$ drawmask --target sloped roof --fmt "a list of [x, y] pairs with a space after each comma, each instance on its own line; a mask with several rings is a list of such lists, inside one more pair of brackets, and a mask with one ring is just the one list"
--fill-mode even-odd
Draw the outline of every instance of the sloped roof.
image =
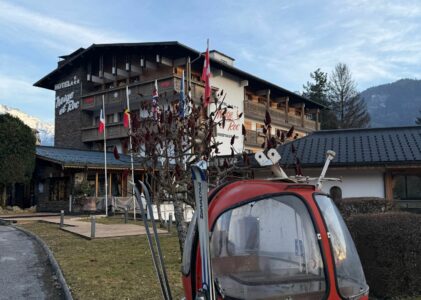
[[319, 167], [323, 165], [325, 161], [325, 154], [327, 150], [332, 150], [336, 152], [336, 156], [331, 163], [331, 167], [350, 166], [369, 166], [410, 165], [421, 164], [421, 126], [412, 126], [410, 127], [376, 128], [362, 129], [334, 130], [316, 131], [305, 137], [283, 145], [278, 148], [281, 157], [281, 164], [284, 166], [292, 166], [294, 157], [292, 151], [292, 144], [296, 149], [296, 153], [303, 167]]
[[[36, 146], [36, 157], [40, 159], [48, 161], [62, 165], [65, 168], [91, 168], [104, 169], [104, 152], [100, 151], [91, 151], [60, 148], [45, 146]], [[130, 157], [131, 156], [120, 154], [120, 160], [116, 160], [112, 152], [107, 152], [107, 168], [112, 169], [126, 169], [131, 168]], [[137, 165], [135, 165], [135, 169], [142, 169]]]
[[[66, 59], [61, 61], [60, 62], [56, 69], [52, 71], [36, 82], [33, 86], [41, 87], [53, 90], [58, 77], [59, 77], [66, 73], [66, 69], [73, 67], [83, 59], [88, 57], [97, 50], [101, 49], [106, 50], [131, 48], [138, 49], [154, 49], [164, 55], [168, 55], [176, 57], [185, 57], [190, 56], [193, 58], [200, 57], [202, 61], [204, 54], [177, 41], [165, 41], [163, 42], [124, 43], [100, 44], [93, 44], [87, 48], [81, 48], [68, 55], [60, 56]], [[211, 61], [211, 67], [216, 66], [224, 71], [229, 72], [244, 79], [249, 80], [251, 85], [255, 83], [256, 87], [273, 89], [273, 91], [291, 97], [290, 101], [293, 103], [295, 99], [305, 102], [308, 108], [323, 108], [324, 106], [296, 93], [288, 90], [280, 86], [260, 78], [235, 67], [222, 63], [210, 57]], [[195, 63], [203, 66], [203, 62], [199, 60]]]

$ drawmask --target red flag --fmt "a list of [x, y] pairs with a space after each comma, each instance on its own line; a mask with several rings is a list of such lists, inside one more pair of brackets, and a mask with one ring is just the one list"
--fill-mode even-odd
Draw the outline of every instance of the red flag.
[[100, 117], [98, 130], [99, 134], [102, 134], [104, 132], [105, 126], [105, 119], [103, 114], [103, 110], [101, 109], [100, 113]]
[[129, 108], [125, 109], [123, 117], [123, 124], [125, 128], [129, 128], [130, 122], [130, 113], [128, 109]]
[[117, 146], [114, 146], [113, 153], [115, 159], [118, 160], [120, 159], [120, 157]]
[[209, 80], [211, 75], [210, 68], [209, 49], [209, 47], [208, 46], [206, 52], [205, 56], [204, 65], [202, 73], [201, 80], [205, 82], [205, 94], [204, 107], [207, 107], [210, 101], [211, 91], [210, 82]]

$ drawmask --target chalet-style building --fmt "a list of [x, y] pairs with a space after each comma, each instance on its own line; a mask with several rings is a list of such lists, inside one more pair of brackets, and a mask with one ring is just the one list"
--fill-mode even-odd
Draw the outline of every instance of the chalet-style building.
[[355, 197], [377, 197], [395, 201], [400, 206], [406, 208], [421, 208], [421, 126], [406, 127], [378, 128], [316, 131], [305, 137], [284, 145], [278, 149], [281, 155], [281, 163], [290, 175], [293, 175], [294, 163], [294, 154], [291, 149], [293, 143], [296, 150], [296, 155], [300, 160], [304, 176], [319, 176], [325, 161], [325, 154], [328, 149], [336, 152], [336, 156], [332, 161], [327, 173], [327, 177], [342, 178], [342, 182], [328, 181], [323, 184], [323, 190], [328, 193], [333, 186], [339, 187], [344, 198]]
[[[55, 104], [55, 146], [75, 149], [98, 150], [102, 148], [102, 137], [97, 130], [103, 94], [105, 98], [105, 106], [107, 126], [107, 144], [110, 150], [116, 145], [121, 152], [127, 152], [127, 130], [123, 125], [123, 112], [126, 106], [126, 86], [129, 86], [131, 112], [141, 111], [141, 102], [151, 101], [154, 81], [158, 80], [159, 94], [171, 94], [180, 90], [181, 74], [184, 69], [187, 75], [191, 75], [191, 90], [193, 99], [198, 101], [204, 92], [204, 84], [199, 80], [203, 65], [203, 57], [202, 53], [177, 42], [157, 42], [153, 43], [110, 44], [92, 45], [86, 49], [81, 48], [66, 56], [62, 56], [56, 69], [34, 84], [36, 86], [56, 91]], [[273, 130], [279, 129], [288, 130], [293, 124], [297, 133], [302, 136], [319, 129], [318, 113], [322, 106], [290, 91], [245, 72], [234, 66], [234, 59], [217, 51], [210, 51], [212, 76], [211, 85], [214, 90], [224, 90], [227, 95], [226, 102], [233, 106], [232, 115], [237, 116], [244, 111], [244, 116], [232, 124], [228, 121], [226, 127], [218, 129], [217, 136], [223, 142], [227, 141], [227, 147], [221, 149], [222, 154], [229, 153], [229, 139], [235, 134], [240, 140], [236, 142], [237, 147], [256, 151], [262, 143], [258, 134], [263, 122], [266, 109], [269, 109], [272, 117]], [[247, 141], [243, 144], [241, 131], [242, 123], [247, 128]]]
[[[101, 157], [100, 152], [103, 148], [103, 135], [98, 132], [100, 113], [105, 98], [105, 110], [107, 150], [111, 152], [115, 146], [120, 153], [128, 153], [128, 131], [123, 124], [123, 113], [126, 107], [126, 88], [128, 87], [131, 112], [142, 116], [145, 103], [151, 103], [156, 79], [159, 95], [165, 95], [166, 101], [178, 101], [183, 71], [185, 72], [186, 83], [190, 85], [193, 100], [199, 102], [204, 93], [204, 84], [200, 79], [204, 61], [203, 53], [176, 42], [157, 42], [151, 43], [94, 44], [85, 49], [81, 48], [68, 55], [62, 56], [55, 69], [33, 85], [55, 91], [55, 135], [54, 148], [37, 147], [37, 171], [41, 181], [47, 178], [51, 168], [55, 169], [53, 180], [48, 179], [49, 192], [37, 193], [38, 203], [49, 201], [61, 201], [62, 209], [72, 192], [72, 188], [62, 186], [73, 185], [79, 173], [83, 171], [91, 185], [95, 184], [95, 195], [99, 197], [104, 196], [99, 182], [104, 182], [98, 161]], [[236, 136], [235, 146], [239, 152], [258, 150], [264, 139], [259, 136], [265, 115], [265, 111], [269, 110], [272, 118], [273, 134], [276, 129], [288, 130], [293, 125], [299, 137], [319, 129], [319, 111], [322, 106], [290, 91], [234, 67], [234, 59], [220, 52], [214, 50], [210, 51], [211, 85], [213, 92], [224, 90], [226, 103], [233, 107], [229, 110], [225, 128], [217, 128], [217, 139], [223, 143], [219, 150], [221, 154], [230, 154], [230, 138]], [[131, 166], [127, 165], [120, 169], [115, 169], [111, 179], [114, 183], [119, 181], [121, 186], [127, 186], [127, 182], [122, 184], [123, 173]], [[79, 156], [86, 158], [83, 162], [76, 159], [75, 164], [69, 167], [67, 159], [72, 157], [72, 161]], [[246, 127], [246, 141], [243, 140], [242, 125]], [[136, 170], [136, 176], [143, 176], [144, 171]], [[48, 205], [38, 205], [44, 211]], [[41, 183], [44, 191], [46, 185]], [[120, 196], [124, 196], [124, 192], [120, 192]]]

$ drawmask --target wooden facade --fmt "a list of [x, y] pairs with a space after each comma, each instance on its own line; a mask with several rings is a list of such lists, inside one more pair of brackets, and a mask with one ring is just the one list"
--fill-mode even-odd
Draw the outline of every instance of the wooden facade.
[[[108, 145], [110, 149], [117, 145], [120, 151], [124, 152], [128, 134], [122, 123], [122, 114], [126, 106], [126, 86], [130, 89], [130, 110], [137, 113], [145, 103], [150, 103], [155, 80], [157, 80], [159, 93], [169, 101], [177, 101], [182, 71], [186, 72], [186, 81], [190, 82], [192, 99], [199, 102], [204, 93], [204, 86], [200, 79], [203, 63], [203, 54], [177, 42], [115, 44], [93, 45], [86, 49], [80, 49], [69, 55], [63, 56], [57, 68], [34, 85], [56, 91], [55, 143], [57, 147], [92, 150], [101, 149], [101, 138], [97, 131], [103, 96], [105, 100]], [[263, 122], [266, 109], [270, 111], [274, 125], [274, 129], [288, 130], [292, 125], [301, 137], [319, 128], [318, 110], [322, 107], [301, 96], [235, 68], [233, 59], [215, 50], [218, 55], [212, 55], [211, 68], [215, 77], [222, 76], [228, 80], [236, 80], [240, 86], [244, 86], [243, 104], [244, 120], [251, 124], [248, 130], [253, 131], [256, 137], [259, 133], [259, 124]], [[244, 143], [245, 149], [252, 151], [256, 150], [257, 140], [250, 138]], [[216, 90], [225, 90], [224, 80], [217, 86], [211, 86]], [[192, 65], [187, 63], [193, 61]]]

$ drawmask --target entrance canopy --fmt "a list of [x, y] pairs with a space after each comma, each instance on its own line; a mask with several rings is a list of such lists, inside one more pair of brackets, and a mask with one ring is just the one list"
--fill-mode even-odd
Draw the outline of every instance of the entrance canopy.
[[[77, 168], [100, 169], [104, 169], [104, 152], [100, 151], [79, 150], [42, 146], [36, 146], [36, 155], [38, 159], [44, 160], [61, 165], [63, 169], [68, 168]], [[120, 160], [115, 159], [113, 153], [107, 151], [107, 168], [111, 170], [125, 170], [131, 168], [130, 157], [131, 156], [120, 154]], [[141, 166], [135, 163], [134, 168], [136, 170], [141, 170]]]

